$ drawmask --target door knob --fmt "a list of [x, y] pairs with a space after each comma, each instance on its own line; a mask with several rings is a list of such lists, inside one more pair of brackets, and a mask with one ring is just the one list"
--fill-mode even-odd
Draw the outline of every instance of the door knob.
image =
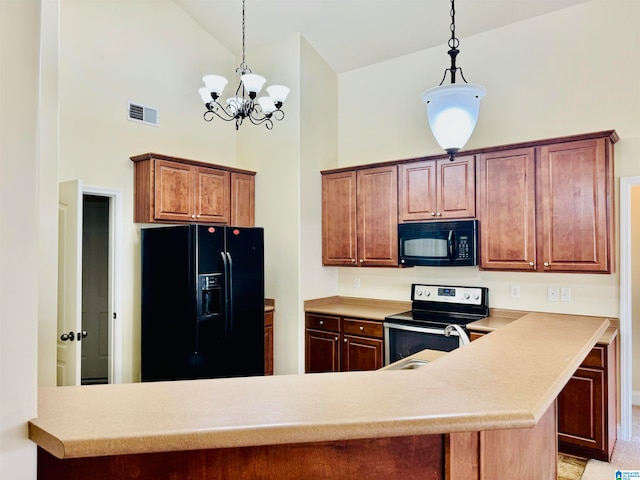
[[62, 334], [60, 338], [63, 341], [72, 341], [75, 339], [75, 335], [73, 331], [71, 331], [67, 334]]
[[77, 340], [80, 341], [84, 338], [87, 337], [88, 333], [88, 332], [84, 330], [82, 331], [77, 333]]

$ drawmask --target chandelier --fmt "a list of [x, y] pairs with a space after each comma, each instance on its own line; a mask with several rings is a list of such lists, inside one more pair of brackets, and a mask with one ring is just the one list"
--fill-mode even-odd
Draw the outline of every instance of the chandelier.
[[[456, 66], [456, 57], [458, 53], [459, 40], [455, 37], [455, 0], [451, 0], [451, 23], [450, 27], [451, 37], [448, 42], [451, 64], [450, 68], [446, 69], [442, 80], [439, 85], [423, 92], [421, 96], [422, 101], [426, 104], [429, 123], [433, 134], [438, 143], [449, 155], [449, 159], [453, 161], [456, 153], [464, 146], [470, 137], [477, 122], [480, 100], [486, 95], [486, 88], [479, 85], [467, 83], [461, 68]], [[464, 84], [456, 84], [456, 73], [459, 69]], [[443, 85], [448, 71], [450, 74], [451, 84]]]
[[245, 0], [242, 1], [242, 61], [235, 72], [241, 77], [234, 96], [226, 99], [226, 106], [222, 105], [219, 100], [228, 80], [220, 75], [206, 75], [202, 78], [205, 85], [198, 90], [207, 110], [203, 116], [205, 121], [210, 122], [216, 117], [226, 121], [235, 121], [235, 126], [237, 131], [244, 120], [248, 119], [255, 125], [264, 124], [270, 131], [273, 127], [273, 119], [280, 121], [284, 118], [284, 112], [281, 108], [289, 93], [290, 89], [281, 85], [272, 85], [266, 88], [268, 96], [256, 98], [267, 80], [263, 77], [253, 73], [246, 63], [245, 58]]

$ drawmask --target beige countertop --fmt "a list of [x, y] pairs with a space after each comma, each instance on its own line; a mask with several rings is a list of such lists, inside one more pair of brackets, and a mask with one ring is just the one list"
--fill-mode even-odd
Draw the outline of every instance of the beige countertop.
[[[304, 304], [305, 312], [348, 317], [352, 317], [383, 321], [387, 316], [411, 310], [411, 302], [394, 301], [352, 297], [334, 296], [305, 301]], [[491, 308], [488, 317], [468, 324], [467, 328], [475, 331], [488, 333], [505, 326], [517, 319], [534, 312], [498, 309]], [[596, 343], [603, 344], [609, 344], [618, 334], [618, 319], [609, 318], [611, 325]], [[566, 315], [558, 315], [558, 318], [564, 318]]]
[[605, 318], [531, 313], [482, 338], [434, 360], [419, 369], [315, 374], [73, 387], [52, 387], [39, 389], [38, 417], [29, 422], [29, 436], [37, 444], [59, 458], [83, 457], [152, 452], [331, 441], [454, 432], [532, 427], [536, 424], [596, 342], [610, 325]]

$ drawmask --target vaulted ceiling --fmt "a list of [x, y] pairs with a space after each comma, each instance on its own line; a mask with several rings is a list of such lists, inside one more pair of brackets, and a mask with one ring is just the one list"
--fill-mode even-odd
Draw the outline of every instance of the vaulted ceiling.
[[[288, 33], [300, 32], [337, 73], [341, 73], [439, 45], [446, 49], [446, 43], [450, 36], [450, 16], [451, 4], [449, 0], [246, 0], [246, 46], [248, 55], [252, 47], [270, 43]], [[461, 41], [461, 52], [464, 48], [464, 38], [476, 34], [581, 3], [588, 0], [457, 0], [455, 4], [456, 35]], [[241, 55], [242, 0], [175, 0], [173, 1], [237, 57]]]

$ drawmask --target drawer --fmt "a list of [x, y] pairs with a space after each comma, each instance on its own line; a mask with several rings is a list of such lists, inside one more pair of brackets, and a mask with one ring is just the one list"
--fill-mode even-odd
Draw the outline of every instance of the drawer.
[[586, 358], [582, 361], [581, 367], [586, 367], [605, 368], [605, 347], [601, 346], [595, 346], [589, 353]]
[[383, 338], [383, 326], [381, 322], [369, 321], [345, 318], [343, 321], [343, 332], [346, 334]]
[[339, 332], [339, 317], [328, 316], [324, 315], [312, 314], [306, 314], [306, 327], [312, 329], [328, 331]]

